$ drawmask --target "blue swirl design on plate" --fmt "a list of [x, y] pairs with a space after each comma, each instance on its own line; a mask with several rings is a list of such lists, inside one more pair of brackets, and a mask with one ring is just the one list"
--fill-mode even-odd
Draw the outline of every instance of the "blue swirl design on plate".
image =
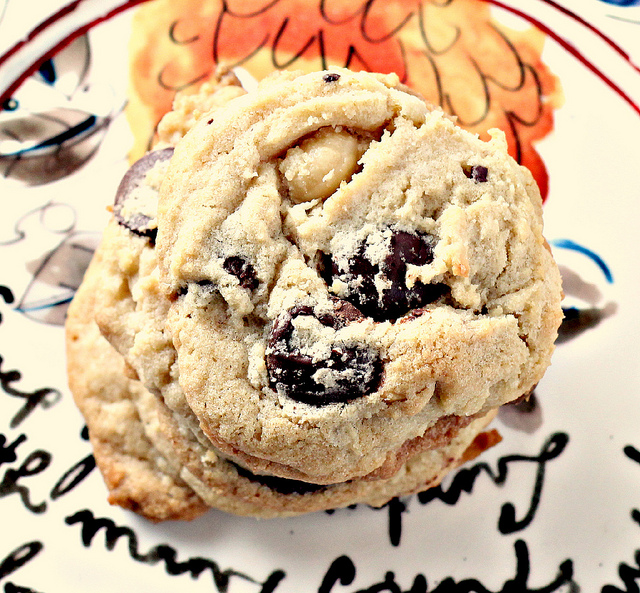
[[43, 184], [68, 176], [87, 162], [95, 153], [107, 128], [116, 113], [113, 97], [91, 84], [88, 79], [91, 62], [91, 54], [88, 38], [84, 36], [76, 40], [53, 57], [44, 60], [35, 74], [28, 78], [13, 96], [5, 100], [0, 107], [0, 175], [20, 180], [31, 185]]
[[600, 1], [611, 5], [625, 7], [640, 6], [640, 0], [600, 0]]
[[[572, 270], [560, 265], [563, 283], [563, 289], [567, 297], [573, 297], [582, 301], [584, 305], [563, 307], [564, 317], [558, 334], [557, 344], [569, 341], [577, 337], [586, 331], [597, 326], [603, 321], [617, 312], [617, 305], [614, 301], [601, 304], [602, 295], [597, 285], [587, 282]], [[593, 262], [601, 272], [602, 276], [607, 284], [614, 284], [613, 274], [609, 266], [601, 256], [591, 249], [570, 239], [562, 238], [550, 242], [554, 247], [574, 252], [584, 256]]]
[[552, 245], [559, 248], [575, 251], [584, 255], [590, 259], [599, 267], [608, 283], [613, 283], [613, 276], [610, 269], [604, 260], [594, 251], [570, 239], [558, 239], [553, 241], [552, 240]]

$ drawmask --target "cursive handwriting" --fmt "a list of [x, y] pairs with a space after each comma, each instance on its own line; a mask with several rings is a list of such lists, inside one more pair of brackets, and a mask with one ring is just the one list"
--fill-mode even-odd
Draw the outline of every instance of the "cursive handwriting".
[[[190, 558], [185, 561], [177, 561], [177, 550], [166, 544], [160, 544], [145, 552], [139, 550], [138, 537], [132, 528], [118, 525], [109, 518], [98, 518], [88, 509], [77, 511], [64, 520], [69, 525], [80, 524], [82, 544], [86, 547], [91, 546], [98, 532], [103, 531], [107, 550], [112, 551], [120, 539], [124, 541], [130, 556], [135, 561], [150, 565], [162, 563], [168, 575], [190, 574], [194, 580], [204, 573], [210, 574], [219, 593], [228, 591], [231, 577], [260, 586], [260, 593], [273, 593], [286, 578], [286, 573], [281, 570], [274, 570], [265, 581], [258, 581], [244, 573], [231, 569], [223, 570], [212, 560], [200, 557]], [[441, 580], [432, 589], [427, 578], [422, 572], [416, 575], [410, 588], [404, 591], [397, 582], [393, 572], [387, 570], [383, 580], [352, 593], [507, 593], [551, 593], [562, 588], [566, 591], [577, 593], [579, 588], [573, 579], [573, 563], [569, 558], [560, 564], [556, 574], [547, 585], [533, 589], [528, 584], [531, 564], [528, 547], [525, 541], [517, 540], [514, 545], [516, 564], [514, 577], [506, 580], [500, 589], [491, 590], [476, 579], [454, 580], [451, 576]], [[341, 555], [332, 561], [318, 588], [318, 593], [337, 593], [337, 586], [345, 587], [353, 583], [357, 572], [356, 565], [347, 555]]]
[[[568, 444], [569, 436], [565, 433], [553, 433], [544, 444], [539, 454], [531, 456], [516, 454], [507, 455], [498, 459], [496, 471], [484, 461], [469, 467], [462, 468], [457, 472], [448, 486], [439, 485], [416, 495], [419, 503], [425, 505], [437, 499], [448, 505], [455, 505], [463, 492], [471, 492], [480, 474], [487, 474], [496, 486], [502, 486], [508, 481], [510, 465], [518, 463], [531, 464], [535, 469], [535, 479], [527, 510], [521, 518], [517, 518], [515, 505], [509, 502], [503, 505], [498, 522], [499, 533], [506, 534], [518, 532], [530, 525], [534, 518], [540, 502], [544, 483], [546, 466], [548, 462], [560, 456]], [[395, 498], [385, 505], [389, 515], [389, 536], [391, 544], [397, 547], [400, 543], [402, 530], [402, 518], [407, 509], [406, 504]]]
[[[0, 563], [0, 580], [12, 574], [39, 554], [45, 546], [39, 541], [31, 541], [20, 546], [11, 552]], [[6, 582], [4, 586], [5, 593], [36, 593], [31, 589], [18, 586], [10, 582]]]
[[[13, 468], [7, 468], [0, 484], [0, 499], [13, 494], [18, 494], [25, 508], [33, 513], [43, 513], [47, 507], [47, 502], [33, 503], [27, 486], [19, 483], [23, 478], [27, 478], [42, 473], [50, 464], [53, 455], [45, 451], [38, 449], [29, 454], [17, 469]], [[26, 435], [22, 434], [8, 446], [5, 435], [0, 434], [0, 461], [12, 462], [17, 460], [16, 448], [26, 441]]]
[[[17, 493], [25, 509], [35, 514], [44, 513], [47, 509], [47, 500], [33, 502], [29, 487], [23, 483], [28, 479], [43, 473], [50, 467], [53, 455], [44, 449], [35, 449], [21, 459], [17, 451], [27, 440], [26, 434], [20, 434], [11, 443], [5, 434], [0, 433], [0, 466], [8, 465], [0, 482], [0, 499]], [[30, 392], [17, 389], [14, 385], [22, 376], [18, 370], [2, 371], [3, 358], [0, 354], [0, 386], [6, 395], [26, 400], [21, 408], [9, 422], [9, 429], [17, 428], [36, 408], [49, 409], [61, 399], [61, 392], [56, 389], [45, 387]], [[58, 479], [50, 493], [51, 500], [55, 500], [68, 493], [87, 477], [96, 466], [92, 455], [88, 455], [75, 464]], [[0, 295], [8, 305], [14, 300], [12, 291], [7, 286], [0, 286]], [[81, 438], [89, 438], [83, 434]]]
[[[621, 589], [613, 585], [606, 585], [602, 588], [601, 593], [639, 593], [640, 589], [637, 584], [637, 580], [640, 579], [640, 549], [635, 551], [634, 558], [636, 565], [635, 567], [623, 562], [618, 565], [618, 574], [623, 583], [625, 588]], [[633, 461], [640, 464], [640, 451], [633, 446], [627, 445], [623, 450], [624, 454]], [[640, 526], [640, 511], [634, 508], [631, 512], [631, 519]]]
[[31, 588], [25, 587], [17, 586], [10, 582], [5, 584], [4, 593], [39, 593]]
[[[13, 417], [10, 422], [10, 427], [15, 428], [21, 424], [37, 407], [41, 407], [45, 409], [49, 408], [57, 403], [61, 397], [61, 392], [56, 389], [48, 387], [37, 389], [32, 392], [22, 391], [13, 386], [17, 382], [21, 380], [22, 376], [20, 372], [16, 370], [3, 371], [2, 366], [4, 360], [0, 354], [0, 386], [5, 393], [10, 396], [25, 400], [23, 406]], [[0, 285], [0, 295], [6, 304], [10, 304], [14, 302], [14, 296], [12, 291], [8, 287]], [[0, 314], [0, 324], [3, 318]]]
[[[314, 16], [314, 26], [308, 27], [292, 20], [297, 16], [284, 13], [277, 2], [269, 2], [259, 9], [242, 13], [231, 8], [228, 2], [224, 0], [214, 28], [211, 52], [214, 63], [225, 62], [223, 56], [231, 38], [260, 18], [272, 21], [273, 29], [255, 37], [253, 44], [248, 44], [232, 65], [237, 66], [245, 63], [263, 49], [268, 49], [272, 66], [276, 69], [288, 68], [303, 58], [309, 59], [318, 58], [322, 69], [327, 68], [330, 62], [340, 62], [346, 67], [354, 66], [355, 59], [368, 70], [375, 70], [355, 45], [355, 40], [346, 45], [344, 37], [330, 33], [331, 27], [341, 26], [353, 20], [353, 29], [358, 30], [363, 43], [373, 45], [385, 44], [386, 49], [385, 56], [396, 63], [397, 70], [405, 73], [400, 77], [406, 82], [407, 69], [401, 40], [396, 36], [414, 16], [416, 9], [408, 10], [397, 23], [391, 24], [382, 31], [375, 30], [382, 26], [381, 19], [372, 17], [372, 10], [375, 0], [366, 0], [350, 16], [340, 16], [337, 21], [330, 15], [325, 1], [321, 0]], [[338, 46], [332, 49], [327, 46], [331, 43]], [[241, 47], [236, 42], [233, 47]], [[369, 47], [369, 53], [374, 53]], [[199, 40], [194, 36], [193, 41]]]
[[[28, 454], [18, 467], [11, 467], [5, 470], [4, 476], [0, 482], [0, 499], [13, 494], [19, 495], [22, 503], [26, 509], [35, 514], [43, 514], [47, 509], [48, 504], [45, 499], [36, 503], [32, 500], [29, 488], [22, 480], [44, 473], [50, 465], [52, 460], [52, 454], [42, 449], [36, 449]], [[92, 455], [88, 455], [66, 470], [63, 474], [55, 483], [50, 492], [50, 498], [54, 501], [68, 493], [80, 484], [92, 471], [95, 467], [95, 461]], [[15, 450], [28, 440], [25, 434], [20, 434], [13, 442], [9, 443], [7, 437], [0, 433], [0, 465], [16, 463], [20, 459]]]
[[190, 558], [185, 561], [177, 561], [177, 550], [166, 544], [161, 544], [152, 548], [146, 553], [140, 552], [137, 535], [131, 527], [119, 526], [109, 518], [96, 518], [90, 510], [83, 509], [64, 519], [67, 525], [80, 524], [82, 544], [86, 547], [90, 547], [95, 537], [100, 530], [104, 531], [106, 549], [112, 551], [120, 539], [125, 539], [129, 555], [134, 561], [150, 565], [162, 563], [167, 574], [172, 576], [188, 574], [194, 579], [198, 578], [204, 573], [209, 573], [217, 589], [221, 593], [228, 591], [231, 578], [238, 578], [245, 582], [260, 585], [260, 593], [272, 593], [285, 576], [284, 572], [280, 570], [274, 570], [263, 583], [256, 580], [244, 573], [231, 569], [222, 570], [214, 560], [201, 557]]
[[[6, 304], [11, 304], [14, 302], [15, 298], [11, 290], [6, 286], [0, 284], [0, 296]], [[0, 311], [0, 324], [2, 321], [2, 315]]]
[[[515, 575], [512, 579], [506, 580], [501, 588], [494, 590], [488, 588], [476, 579], [466, 579], [458, 581], [451, 577], [443, 578], [434, 588], [430, 588], [427, 577], [420, 573], [415, 576], [411, 587], [407, 590], [402, 589], [396, 581], [394, 572], [388, 571], [382, 581], [363, 589], [359, 589], [353, 593], [490, 593], [550, 593], [562, 589], [576, 593], [580, 590], [573, 578], [573, 562], [569, 559], [562, 562], [559, 567], [556, 575], [547, 585], [533, 589], [529, 588], [530, 562], [529, 552], [526, 542], [518, 539], [514, 544], [516, 563]], [[337, 593], [336, 585], [348, 586], [356, 579], [356, 566], [349, 557], [343, 555], [334, 560], [327, 571], [317, 593]]]
[[37, 389], [32, 392], [21, 391], [13, 387], [12, 384], [20, 380], [22, 376], [20, 372], [16, 370], [12, 370], [4, 372], [2, 368], [3, 359], [0, 355], [0, 386], [7, 395], [25, 400], [21, 409], [12, 418], [9, 425], [11, 428], [15, 428], [21, 424], [37, 407], [41, 407], [45, 409], [49, 408], [56, 404], [61, 398], [61, 392], [56, 389], [48, 387]]
[[52, 489], [50, 493], [51, 500], [56, 500], [71, 491], [83, 481], [93, 470], [96, 466], [95, 460], [92, 454], [89, 454], [74, 465], [61, 476]]
[[[640, 550], [636, 550], [634, 557], [636, 566], [631, 566], [624, 562], [619, 564], [618, 570], [618, 574], [625, 588], [621, 589], [611, 584], [603, 586], [600, 593], [638, 593], [640, 590], [637, 585], [637, 581], [640, 576]], [[632, 517], [636, 522], [640, 523], [640, 513], [635, 509], [632, 513]]]
[[471, 492], [476, 479], [483, 472], [487, 474], [496, 485], [504, 485], [508, 478], [510, 464], [523, 462], [533, 464], [536, 472], [534, 487], [530, 499], [529, 508], [522, 519], [516, 519], [515, 504], [509, 503], [503, 505], [498, 524], [499, 531], [504, 534], [513, 533], [527, 527], [533, 519], [539, 505], [544, 482], [546, 466], [548, 462], [558, 457], [565, 449], [570, 438], [567, 433], [556, 433], [551, 435], [543, 445], [539, 454], [532, 456], [514, 454], [501, 457], [497, 463], [497, 472], [484, 462], [478, 463], [471, 468], [459, 470], [448, 489], [444, 489], [442, 485], [427, 491], [418, 496], [421, 503], [425, 504], [436, 498], [448, 504], [455, 504], [463, 491]]

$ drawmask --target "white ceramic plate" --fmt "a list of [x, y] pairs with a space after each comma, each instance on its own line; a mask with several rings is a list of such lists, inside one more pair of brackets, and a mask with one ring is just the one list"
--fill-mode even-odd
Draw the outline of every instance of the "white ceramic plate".
[[[537, 390], [531, 407], [505, 410], [494, 423], [504, 441], [427, 493], [391, 503], [381, 510], [360, 507], [290, 519], [258, 522], [213, 511], [190, 523], [152, 524], [109, 504], [66, 382], [62, 321], [107, 218], [107, 210], [134, 141], [123, 111], [127, 98], [128, 43], [133, 2], [79, 0], [66, 4], [4, 0], [0, 5], [0, 91], [5, 109], [0, 114], [0, 369], [0, 584], [5, 592], [147, 592], [194, 591], [303, 593], [308, 592], [600, 592], [639, 591], [640, 581], [640, 285], [639, 276], [640, 174], [640, 2], [631, 0], [518, 0], [490, 1], [494, 18], [519, 31], [534, 26], [545, 34], [542, 60], [561, 82], [565, 101], [554, 113], [553, 129], [536, 145], [550, 177], [545, 208], [546, 234], [562, 269], [568, 318], [552, 366]], [[295, 0], [251, 3], [295, 14]], [[353, 2], [353, 13], [383, 10], [382, 2]], [[242, 7], [240, 2], [211, 2], [218, 10]], [[416, 9], [450, 5], [434, 1], [415, 2]], [[316, 8], [336, 5], [318, 0]]]

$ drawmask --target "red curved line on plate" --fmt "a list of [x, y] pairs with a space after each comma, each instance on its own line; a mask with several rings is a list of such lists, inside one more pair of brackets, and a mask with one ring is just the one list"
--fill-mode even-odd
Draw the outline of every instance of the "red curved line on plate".
[[[634, 111], [640, 116], [640, 106], [630, 97], [620, 87], [589, 60], [574, 46], [541, 21], [520, 10], [507, 5], [499, 0], [482, 0], [514, 14], [531, 23], [553, 39], [575, 58], [592, 72], [631, 106]], [[124, 10], [149, 0], [128, 0], [104, 15], [84, 25], [63, 39], [50, 49], [20, 75], [0, 96], [0, 104], [10, 97], [26, 78], [35, 72], [40, 62], [54, 55], [72, 41], [98, 24], [107, 20]], [[41, 23], [28, 35], [26, 39], [20, 42], [0, 58], [0, 65], [23, 46], [34, 38], [49, 26], [73, 11], [84, 0], [75, 0]], [[639, 71], [632, 63], [628, 55], [624, 50], [596, 28], [577, 15], [558, 5], [552, 0], [540, 0], [555, 8], [581, 24], [599, 36], [630, 64]]]
[[482, 0], [522, 18], [535, 26], [557, 42], [564, 49], [586, 67], [615, 92], [640, 116], [640, 105], [633, 100], [629, 95], [610, 78], [581, 53], [577, 48], [546, 25], [541, 21], [520, 10], [507, 5], [499, 0]]
[[[97, 25], [134, 6], [149, 0], [127, 0], [122, 4], [117, 6], [107, 13], [83, 25], [59, 41], [20, 74], [0, 95], [0, 105], [9, 98], [22, 83], [37, 70], [41, 62], [52, 57], [73, 41]], [[83, 0], [76, 0], [71, 3], [41, 23], [28, 34], [27, 38], [14, 46], [0, 58], [0, 66], [27, 43], [31, 41], [48, 27], [75, 10]]]
[[0, 58], [0, 66], [7, 60], [24, 46], [38, 36], [42, 32], [50, 26], [54, 24], [62, 18], [74, 11], [82, 2], [84, 0], [75, 0], [47, 18], [27, 34], [25, 38], [21, 40], [4, 53]]
[[551, 6], [562, 13], [573, 19], [599, 37], [613, 49], [617, 53], [627, 61], [636, 71], [640, 72], [640, 67], [635, 65], [631, 59], [630, 54], [623, 49], [623, 48], [607, 35], [577, 14], [562, 6], [553, 0], [538, 0]]

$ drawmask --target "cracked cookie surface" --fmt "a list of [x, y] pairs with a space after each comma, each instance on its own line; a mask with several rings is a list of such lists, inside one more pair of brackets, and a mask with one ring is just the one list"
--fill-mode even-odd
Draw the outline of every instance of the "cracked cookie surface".
[[[133, 511], [153, 521], [188, 520], [199, 516], [211, 507], [235, 514], [265, 518], [289, 516], [363, 503], [379, 507], [395, 496], [410, 494], [438, 484], [448, 472], [496, 442], [496, 434], [482, 432], [493, 416], [478, 418], [452, 436], [444, 426], [439, 446], [427, 451], [409, 451], [390, 475], [330, 485], [321, 485], [254, 473], [226, 458], [184, 417], [187, 412], [168, 408], [183, 397], [173, 382], [153, 385], [153, 393], [143, 385], [127, 358], [136, 360], [134, 344], [124, 334], [155, 346], [156, 356], [170, 366], [171, 347], [163, 331], [162, 305], [147, 293], [144, 307], [125, 291], [113, 291], [124, 279], [137, 295], [133, 277], [122, 274], [126, 262], [144, 275], [155, 254], [150, 241], [113, 220], [106, 230], [104, 238], [69, 309], [66, 328], [68, 368], [71, 391], [86, 421], [95, 458], [109, 492], [109, 502]], [[104, 306], [117, 307], [127, 331], [105, 320]], [[100, 331], [96, 319], [102, 321], [102, 329], [124, 354], [119, 353]], [[139, 326], [143, 322], [146, 334]]]
[[229, 487], [263, 500], [253, 505], [240, 496], [233, 512], [264, 515], [301, 512], [361, 501], [382, 503], [396, 494], [423, 490], [464, 459], [465, 451], [498, 407], [529, 392], [547, 369], [561, 317], [559, 273], [542, 234], [542, 204], [532, 176], [508, 156], [502, 135], [496, 131], [488, 144], [469, 134], [398, 82], [397, 77], [337, 70], [310, 74], [280, 73], [263, 82], [248, 94], [232, 81], [181, 102], [160, 124], [157, 147], [130, 171], [120, 187], [100, 252], [100, 283], [93, 297], [92, 318], [138, 384], [157, 400], [153, 418], [164, 418], [154, 445], [206, 503], [226, 509], [230, 499], [212, 494]]
[[[560, 317], [560, 276], [542, 235], [541, 198], [531, 175], [508, 156], [502, 134], [496, 131], [491, 142], [481, 142], [402, 86], [396, 77], [336, 70], [329, 73], [278, 74], [262, 82], [257, 90], [227, 104], [209, 119], [202, 118], [177, 146], [160, 189], [157, 254], [161, 278], [173, 300], [166, 320], [175, 344], [181, 387], [204, 433], [223, 451], [255, 470], [318, 483], [337, 482], [378, 471], [405, 442], [418, 438], [445, 416], [469, 418], [518, 398], [540, 380], [549, 362]], [[339, 324], [323, 321], [334, 316], [336, 301], [354, 307], [361, 314]], [[225, 264], [232, 257], [238, 269], [251, 270], [250, 284]]]

